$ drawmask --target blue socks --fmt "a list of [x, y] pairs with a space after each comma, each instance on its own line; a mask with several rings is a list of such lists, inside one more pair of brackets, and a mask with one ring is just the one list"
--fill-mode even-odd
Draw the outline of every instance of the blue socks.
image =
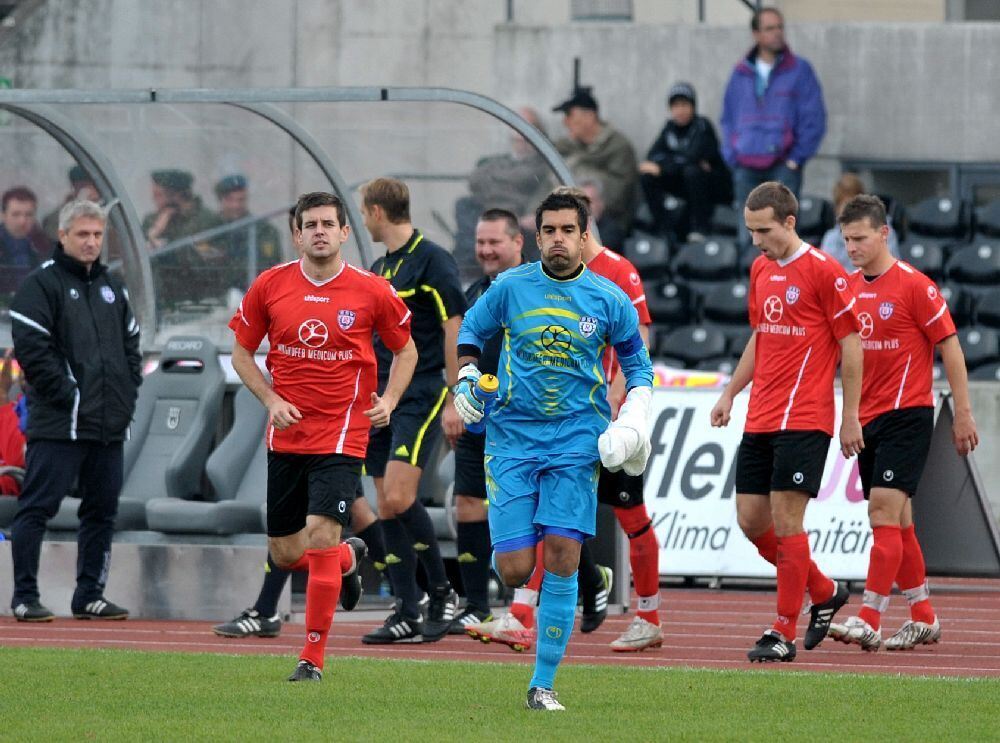
[[564, 577], [552, 573], [546, 570], [543, 578], [536, 620], [537, 638], [535, 671], [528, 688], [539, 687], [552, 689], [557, 668], [563, 658], [573, 628], [578, 594], [578, 577], [576, 571], [572, 576]]

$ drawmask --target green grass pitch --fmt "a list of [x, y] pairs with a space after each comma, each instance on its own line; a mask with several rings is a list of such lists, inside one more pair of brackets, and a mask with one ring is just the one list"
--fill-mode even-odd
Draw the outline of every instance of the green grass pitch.
[[436, 661], [375, 660], [349, 657], [329, 658], [321, 684], [291, 684], [284, 680], [295, 664], [292, 657], [156, 653], [128, 651], [0, 648], [0, 740], [140, 740], [211, 741], [300, 740], [513, 741], [792, 740], [996, 740], [1000, 690], [999, 679], [964, 679], [877, 675], [800, 673], [759, 670], [721, 671], [570, 665], [559, 670], [557, 689], [568, 710], [564, 713], [528, 712], [523, 705], [530, 668], [522, 665]]

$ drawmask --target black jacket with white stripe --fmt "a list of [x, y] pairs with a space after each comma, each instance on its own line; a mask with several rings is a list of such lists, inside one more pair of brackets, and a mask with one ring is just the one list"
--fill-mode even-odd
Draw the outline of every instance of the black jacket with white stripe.
[[28, 408], [27, 439], [108, 441], [124, 441], [135, 409], [138, 388], [142, 380], [138, 324], [132, 312], [124, 286], [98, 261], [89, 270], [57, 246], [52, 257], [27, 276], [13, 299], [10, 309], [15, 356], [26, 377]]

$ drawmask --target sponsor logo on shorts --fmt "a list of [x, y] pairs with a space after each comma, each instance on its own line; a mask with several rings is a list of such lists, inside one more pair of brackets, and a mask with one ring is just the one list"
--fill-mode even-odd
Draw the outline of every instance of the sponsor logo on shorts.
[[546, 636], [551, 639], [556, 640], [560, 639], [563, 633], [562, 629], [558, 627], [554, 626], [548, 626], [545, 631]]
[[795, 484], [802, 484], [804, 481], [804, 476], [802, 472], [794, 472], [792, 479]]
[[887, 482], [891, 482], [894, 477], [894, 472], [890, 469], [883, 472], [883, 479]]

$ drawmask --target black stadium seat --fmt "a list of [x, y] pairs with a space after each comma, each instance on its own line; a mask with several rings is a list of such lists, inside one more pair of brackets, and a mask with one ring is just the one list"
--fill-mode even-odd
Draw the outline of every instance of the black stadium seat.
[[972, 297], [961, 285], [944, 283], [939, 285], [940, 292], [947, 302], [950, 313], [957, 327], [966, 326], [972, 324]]
[[655, 323], [677, 326], [688, 323], [692, 318], [692, 300], [691, 293], [688, 287], [680, 283], [669, 281], [646, 282], [646, 292], [647, 306], [652, 318]]
[[982, 295], [976, 305], [976, 323], [995, 329], [1000, 329], [1000, 288], [992, 288]]
[[900, 246], [900, 258], [935, 281], [939, 281], [943, 277], [945, 253], [940, 244], [936, 242], [917, 237], [911, 242]]
[[908, 227], [912, 234], [911, 239], [916, 235], [964, 238], [969, 234], [969, 210], [964, 202], [942, 197], [931, 197], [907, 208]]
[[834, 208], [829, 201], [820, 197], [803, 195], [799, 202], [799, 209], [796, 221], [796, 231], [800, 237], [813, 244], [817, 244], [827, 230], [835, 224]]
[[730, 236], [736, 236], [738, 228], [742, 215], [735, 210], [730, 204], [720, 204], [715, 207], [712, 218], [712, 230], [713, 234]]
[[675, 357], [685, 362], [687, 366], [692, 367], [700, 362], [710, 358], [726, 355], [726, 337], [719, 329], [710, 326], [688, 325], [675, 329], [660, 340], [657, 351], [659, 355]]
[[729, 354], [738, 358], [742, 355], [753, 332], [753, 328], [748, 325], [744, 325], [727, 330], [725, 330], [729, 343]]
[[975, 222], [976, 234], [992, 237], [1000, 237], [1000, 200], [996, 200], [977, 208], [975, 212]]
[[978, 285], [995, 285], [1000, 283], [1000, 241], [978, 241], [956, 250], [948, 261], [946, 267], [946, 274], [949, 280]]
[[688, 280], [717, 281], [735, 277], [738, 269], [738, 251], [734, 241], [727, 239], [712, 239], [702, 243], [691, 243], [681, 248], [673, 262], [673, 270], [676, 275]]
[[1000, 381], [1000, 362], [992, 362], [983, 365], [969, 372], [969, 376], [970, 380], [983, 381]]
[[669, 260], [670, 256], [669, 245], [664, 238], [641, 233], [635, 233], [624, 242], [623, 255], [633, 264], [641, 276], [645, 279], [652, 279], [666, 274], [669, 270]]
[[977, 325], [961, 329], [958, 333], [959, 340], [965, 356], [967, 367], [971, 370], [988, 363], [1000, 360], [1000, 340], [995, 330], [982, 326]]
[[747, 304], [748, 286], [746, 282], [739, 280], [717, 286], [705, 295], [702, 307], [704, 319], [715, 323], [747, 325], [748, 320], [748, 308]]
[[736, 367], [738, 360], [730, 356], [720, 356], [702, 360], [695, 365], [695, 369], [701, 371], [716, 372], [731, 375]]

